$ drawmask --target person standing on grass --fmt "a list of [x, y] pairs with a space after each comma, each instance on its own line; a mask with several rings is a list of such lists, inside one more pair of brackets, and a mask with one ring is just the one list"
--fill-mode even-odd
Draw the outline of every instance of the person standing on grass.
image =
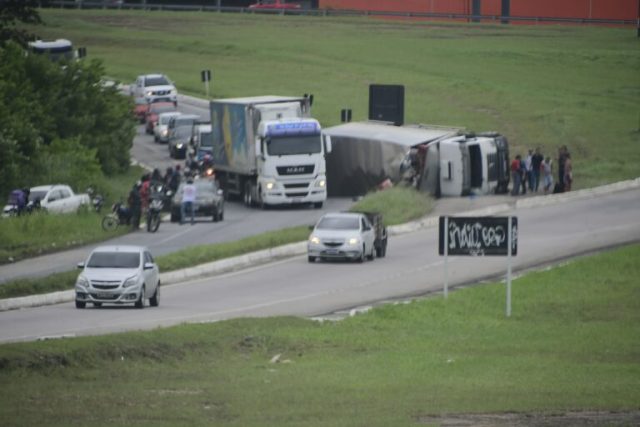
[[520, 162], [521, 156], [516, 154], [516, 157], [512, 160], [511, 165], [511, 173], [513, 184], [511, 195], [516, 197], [520, 193], [521, 173], [521, 167]]
[[547, 194], [552, 190], [553, 184], [552, 165], [551, 160], [548, 155], [545, 160], [541, 166], [543, 178], [543, 185], [544, 193]]
[[526, 157], [524, 160], [524, 177], [523, 177], [525, 185], [522, 187], [528, 187], [529, 191], [533, 192], [533, 173], [532, 168], [533, 150], [529, 149]]
[[566, 158], [568, 151], [566, 145], [564, 145], [559, 148], [558, 153], [558, 182], [556, 186], [558, 187], [558, 192], [564, 192], [565, 164]]
[[541, 153], [539, 147], [537, 147], [533, 156], [532, 159], [533, 187], [532, 191], [538, 192], [540, 181], [542, 162], [543, 164], [544, 157]]
[[572, 184], [573, 180], [572, 171], [572, 162], [571, 157], [569, 152], [567, 152], [565, 157], [564, 174], [564, 191], [566, 192], [571, 191]]
[[188, 176], [187, 183], [183, 187], [181, 209], [181, 218], [180, 225], [184, 224], [186, 215], [186, 211], [189, 210], [191, 218], [191, 225], [194, 225], [196, 194], [197, 190], [192, 178]]

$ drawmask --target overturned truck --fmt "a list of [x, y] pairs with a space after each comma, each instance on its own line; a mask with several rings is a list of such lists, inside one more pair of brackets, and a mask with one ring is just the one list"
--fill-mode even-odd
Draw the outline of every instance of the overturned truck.
[[325, 129], [324, 133], [331, 137], [333, 151], [327, 158], [327, 169], [328, 195], [334, 197], [363, 195], [388, 180], [395, 184], [405, 182], [436, 197], [506, 193], [509, 182], [509, 164], [508, 143], [505, 137], [497, 133], [467, 134], [462, 128], [427, 125], [414, 125], [396, 126], [383, 122], [368, 121], [348, 123]]

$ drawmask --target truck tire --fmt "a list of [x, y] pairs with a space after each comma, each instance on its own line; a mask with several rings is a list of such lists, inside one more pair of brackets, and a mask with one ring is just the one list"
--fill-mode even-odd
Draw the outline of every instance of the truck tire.
[[253, 187], [250, 181], [246, 181], [244, 187], [244, 204], [248, 207], [252, 207], [254, 203], [252, 192], [252, 187]]
[[314, 204], [314, 208], [319, 209], [321, 209], [323, 206], [323, 202], [315, 202]]

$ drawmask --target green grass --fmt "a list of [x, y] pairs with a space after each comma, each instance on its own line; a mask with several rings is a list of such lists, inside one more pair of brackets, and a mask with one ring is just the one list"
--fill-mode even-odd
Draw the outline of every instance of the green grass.
[[86, 210], [81, 210], [76, 214], [58, 215], [42, 213], [7, 218], [0, 220], [0, 264], [17, 261], [21, 259], [63, 250], [105, 240], [123, 234], [129, 231], [122, 228], [109, 232], [104, 231], [101, 226], [101, 221], [104, 215], [108, 213], [111, 207], [111, 201], [124, 197], [125, 199], [132, 185], [142, 174], [141, 168], [132, 166], [127, 173], [109, 178], [100, 184], [100, 191], [106, 199], [102, 214]]
[[[192, 246], [167, 255], [157, 257], [157, 262], [161, 271], [165, 272], [194, 266], [252, 252], [306, 240], [309, 235], [309, 227], [302, 226], [268, 232], [234, 241], [207, 245]], [[354, 205], [352, 209], [359, 210], [382, 212], [385, 224], [389, 225], [398, 224], [422, 217], [432, 210], [432, 199], [423, 194], [407, 188], [397, 187], [381, 192], [371, 193]], [[69, 289], [73, 289], [78, 272], [74, 271], [59, 273], [43, 278], [23, 279], [13, 281], [0, 285], [0, 299], [17, 297]], [[78, 228], [86, 233], [93, 232], [94, 228], [100, 232], [95, 239], [105, 235], [98, 221], [97, 225], [83, 226], [77, 218], [89, 217], [99, 221], [95, 215], [80, 214], [69, 216], [54, 216], [56, 220], [66, 224], [71, 220], [79, 223]], [[47, 232], [41, 237], [46, 243], [54, 234]], [[44, 215], [47, 225], [53, 220]]]
[[103, 59], [109, 75], [128, 83], [139, 74], [160, 70], [174, 79], [181, 92], [204, 97], [205, 89], [199, 78], [201, 69], [213, 70], [212, 97], [233, 97], [266, 94], [315, 94], [313, 113], [325, 127], [338, 124], [341, 108], [352, 108], [355, 120], [367, 119], [368, 87], [371, 83], [405, 84], [406, 122], [464, 126], [475, 131], [498, 130], [509, 138], [512, 156], [539, 145], [544, 153], [555, 157], [559, 145], [567, 145], [573, 156], [575, 188], [584, 188], [640, 176], [640, 113], [637, 100], [640, 95], [640, 49], [634, 29], [546, 25], [534, 26], [441, 23], [360, 18], [331, 18], [242, 15], [238, 14], [42, 9], [46, 27], [33, 29], [44, 38], [69, 37], [77, 46], [86, 46], [90, 57]]
[[[452, 292], [447, 300], [439, 296], [402, 305], [388, 305], [340, 322], [316, 322], [298, 318], [240, 319], [208, 324], [186, 325], [146, 332], [6, 345], [0, 345], [0, 422], [3, 426], [26, 425], [55, 426], [83, 425], [180, 426], [219, 425], [246, 426], [410, 426], [423, 416], [462, 413], [561, 413], [565, 411], [637, 411], [640, 398], [640, 283], [639, 244], [571, 262], [552, 270], [532, 273], [513, 281], [513, 316], [504, 317], [505, 284], [486, 284]], [[269, 363], [279, 353], [281, 363]]]

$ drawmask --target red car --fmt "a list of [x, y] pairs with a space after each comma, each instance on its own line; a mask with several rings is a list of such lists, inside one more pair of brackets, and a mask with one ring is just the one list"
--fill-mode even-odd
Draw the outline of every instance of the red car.
[[167, 112], [172, 112], [177, 111], [175, 104], [172, 102], [154, 102], [149, 104], [148, 105], [148, 110], [145, 115], [146, 129], [146, 133], [153, 134], [155, 126], [157, 125], [159, 114]]
[[140, 123], [144, 123], [145, 121], [146, 114], [148, 110], [149, 105], [144, 97], [135, 98], [135, 104], [133, 112], [134, 116]]
[[258, 3], [252, 4], [249, 7], [249, 9], [300, 9], [302, 5], [295, 3], [285, 3], [284, 1], [276, 0], [259, 0]]

